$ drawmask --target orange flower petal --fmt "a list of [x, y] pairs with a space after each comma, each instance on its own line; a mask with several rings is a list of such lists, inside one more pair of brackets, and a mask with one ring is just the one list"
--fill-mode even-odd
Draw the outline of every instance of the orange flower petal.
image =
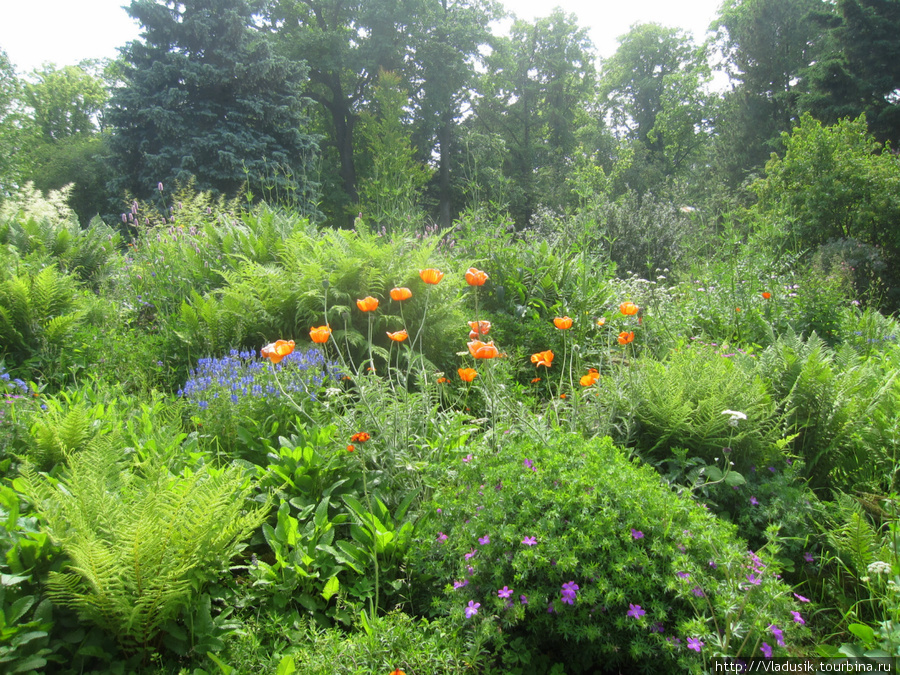
[[403, 287], [399, 287], [391, 289], [390, 294], [391, 299], [397, 301], [401, 301], [406, 300], [412, 297], [412, 293], [409, 288]]
[[319, 344], [323, 344], [327, 342], [333, 330], [327, 325], [323, 326], [315, 327], [310, 328], [310, 337], [313, 342]]
[[630, 343], [634, 340], [634, 331], [628, 332], [621, 332], [618, 337], [618, 341], [620, 345], [626, 345]]
[[378, 300], [370, 296], [365, 297], [367, 298], [355, 301], [359, 309], [364, 312], [367, 312], [376, 310], [379, 304]]
[[426, 284], [437, 285], [442, 279], [445, 273], [433, 268], [428, 268], [420, 271], [420, 277]]
[[620, 311], [623, 315], [630, 316], [637, 314], [640, 308], [634, 303], [629, 301], [628, 302], [624, 302], [619, 306]]
[[531, 360], [537, 367], [542, 365], [548, 368], [551, 367], [554, 357], [554, 353], [550, 350], [540, 352], [536, 353], [531, 356]]
[[489, 277], [485, 272], [472, 267], [470, 267], [465, 274], [465, 278], [468, 284], [472, 286], [483, 286]]
[[477, 371], [473, 368], [459, 368], [458, 373], [461, 380], [468, 383], [472, 382], [478, 375]]
[[573, 321], [570, 317], [566, 316], [562, 317], [558, 317], [554, 318], [553, 322], [556, 327], [561, 330], [566, 330], [572, 327]]
[[408, 333], [405, 329], [395, 332], [387, 332], [387, 336], [393, 341], [397, 342], [401, 342], [405, 341], [408, 337]]

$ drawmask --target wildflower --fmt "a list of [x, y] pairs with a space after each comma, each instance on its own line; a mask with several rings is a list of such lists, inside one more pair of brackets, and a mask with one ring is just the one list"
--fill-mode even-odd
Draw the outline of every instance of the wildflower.
[[597, 327], [602, 327], [604, 326], [606, 321], [605, 317], [600, 317], [596, 322]]
[[617, 339], [619, 344], [624, 346], [630, 343], [634, 340], [634, 331], [624, 332], [624, 331], [619, 334]]
[[702, 589], [699, 587], [695, 587], [692, 589], [692, 593], [697, 597], [704, 597], [704, 593]]
[[772, 647], [765, 642], [763, 642], [761, 648], [760, 646], [760, 651], [762, 651], [765, 658], [771, 658], [773, 652]]
[[524, 595], [520, 595], [520, 603], [523, 605], [527, 605], [528, 603], [527, 597]]
[[794, 597], [798, 599], [798, 601], [805, 603], [809, 603], [810, 601], [809, 599], [794, 592], [794, 594], [793, 592]]
[[532, 546], [536, 545], [536, 538], [533, 536], [528, 537], [528, 536], [522, 540], [522, 544], [529, 545], [527, 546]]
[[398, 668], [391, 672], [389, 675], [406, 675], [405, 671], [402, 670]]
[[469, 582], [466, 578], [466, 580], [460, 581], [455, 581], [453, 585], [454, 586], [454, 590], [457, 590], [466, 586], [470, 583]]
[[688, 572], [682, 571], [678, 571], [680, 572], [676, 572], [676, 576], [677, 576], [682, 579], [687, 579], [691, 576]]
[[470, 286], [483, 286], [489, 277], [486, 273], [471, 266], [465, 273], [465, 279]]
[[799, 612], [791, 610], [791, 612], [794, 622], [798, 623], [801, 625], [805, 625], [805, 621]]
[[626, 615], [633, 618], [638, 619], [646, 614], [646, 611], [642, 609], [640, 605], [636, 605], [629, 603], [629, 609]]
[[582, 387], [586, 387], [591, 386], [596, 383], [600, 376], [597, 370], [593, 368], [590, 368], [588, 374], [581, 377], [579, 381]]
[[803, 557], [804, 561], [808, 563], [810, 563], [814, 562], [814, 556], [809, 552], [804, 552]]
[[499, 357], [499, 351], [492, 341], [486, 343], [479, 340], [473, 340], [467, 343], [470, 353], [475, 359], [487, 359]]
[[346, 446], [346, 450], [349, 452], [354, 452], [355, 450], [355, 446], [351, 444], [349, 444]]
[[767, 300], [771, 298], [771, 293], [767, 291], [766, 291], [762, 293], [762, 297]]
[[477, 614], [480, 607], [480, 603], [476, 603], [470, 600], [467, 607], [465, 609], [465, 614], [466, 618], [470, 618]]
[[402, 342], [408, 339], [408, 333], [406, 329], [394, 332], [387, 332], [387, 336], [393, 341], [398, 342]]
[[439, 532], [437, 538], [438, 542], [442, 543], [446, 541], [448, 537], [445, 533], [441, 532]]
[[512, 592], [506, 585], [502, 589], [498, 590], [497, 594], [499, 598], [503, 598], [504, 599], [509, 598]]
[[531, 469], [532, 471], [536, 472], [537, 470], [532, 461], [532, 460], [526, 458], [523, 463], [524, 467], [527, 468]]
[[564, 583], [561, 590], [562, 602], [567, 604], [574, 605], [576, 598], [576, 593], [579, 589], [579, 586], [573, 581]]
[[732, 426], [737, 427], [739, 421], [746, 420], [747, 418], [746, 414], [742, 412], [738, 411], [731, 410], [725, 409], [727, 410], [723, 410], [721, 414], [730, 416], [728, 423]]
[[746, 577], [748, 581], [751, 585], [755, 585], [757, 586], [761, 584], [761, 578], [754, 573], [752, 573]]
[[786, 646], [783, 638], [783, 631], [778, 626], [774, 624], [770, 624], [768, 627], [774, 636], [775, 636], [777, 645], [782, 646]]
[[704, 643], [698, 639], [694, 638], [688, 638], [688, 648], [693, 650], [699, 653], [704, 645]]
[[473, 455], [471, 453], [461, 460], [465, 463], [466, 463], [470, 462], [473, 458]]
[[476, 555], [477, 551], [473, 548], [471, 551], [464, 556], [465, 560], [469, 560]]
[[368, 442], [371, 438], [370, 434], [366, 432], [359, 432], [351, 435], [351, 441], [358, 442]]
[[626, 316], [632, 316], [638, 313], [639, 307], [634, 303], [629, 301], [621, 303], [619, 308], [621, 313]]
[[276, 342], [268, 344], [261, 349], [261, 356], [268, 359], [274, 364], [281, 362], [286, 356], [293, 352], [295, 345], [294, 341], [277, 340]]
[[531, 380], [531, 383], [537, 383], [541, 381], [541, 379], [540, 377], [536, 377]]
[[531, 362], [538, 366], [542, 365], [548, 368], [551, 367], [554, 356], [553, 352], [550, 349], [545, 351], [536, 353], [531, 356]]
[[468, 324], [471, 330], [469, 335], [470, 339], [475, 339], [480, 336], [484, 336], [488, 334], [491, 328], [491, 321], [469, 321]]
[[443, 384], [451, 382], [448, 378], [444, 377], [440, 377], [436, 380], [438, 384]]
[[472, 382], [478, 375], [477, 371], [473, 368], [459, 368], [458, 373], [461, 380], [468, 383]]
[[412, 293], [409, 288], [403, 287], [396, 287], [390, 290], [390, 295], [391, 299], [397, 301], [403, 301], [408, 299], [412, 297]]
[[378, 300], [370, 296], [365, 297], [367, 298], [355, 301], [359, 309], [364, 312], [368, 312], [376, 310], [379, 304]]
[[755, 506], [759, 505], [759, 501], [758, 500], [755, 496], [751, 496], [749, 500], [750, 504]]
[[554, 318], [553, 322], [556, 328], [561, 330], [565, 330], [570, 329], [573, 324], [573, 319], [567, 316], [562, 317], [558, 317]]
[[638, 539], [642, 539], [644, 536], [643, 532], [635, 529], [631, 527], [631, 532], [633, 539], [637, 540]]
[[480, 545], [484, 546], [490, 544], [490, 540], [489, 535], [485, 535], [485, 536], [479, 538], [478, 541]]
[[444, 275], [444, 273], [436, 269], [431, 268], [420, 271], [420, 277], [425, 284], [436, 285], [441, 281]]

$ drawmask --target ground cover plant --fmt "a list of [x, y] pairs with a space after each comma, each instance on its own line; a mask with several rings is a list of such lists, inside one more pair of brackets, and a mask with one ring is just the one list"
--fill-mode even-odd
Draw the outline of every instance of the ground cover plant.
[[[719, 231], [681, 233], [680, 254], [648, 272], [618, 269], [604, 240], [603, 195], [570, 216], [541, 216], [529, 230], [473, 219], [445, 231], [376, 230], [359, 218], [352, 229], [332, 230], [279, 206], [229, 203], [186, 190], [163, 212], [136, 202], [126, 227], [97, 249], [101, 228], [68, 234], [66, 209], [28, 192], [27, 207], [3, 210], [0, 282], [0, 473], [1, 665], [10, 672], [327, 672], [484, 673], [707, 672], [714, 657], [900, 657], [896, 629], [898, 565], [896, 511], [900, 347], [897, 321], [867, 305], [850, 275], [783, 249], [735, 222]], [[687, 247], [719, 236], [721, 255], [691, 261]], [[653, 219], [630, 195], [619, 204], [616, 219]], [[616, 251], [643, 251], [651, 242], [639, 234]], [[665, 208], [666, 223], [691, 215]]]

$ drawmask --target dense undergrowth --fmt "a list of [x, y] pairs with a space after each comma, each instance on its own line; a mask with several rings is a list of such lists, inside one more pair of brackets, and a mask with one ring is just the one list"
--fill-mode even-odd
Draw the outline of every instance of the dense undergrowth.
[[362, 219], [350, 230], [329, 230], [273, 206], [242, 208], [185, 192], [165, 219], [134, 205], [141, 227], [119, 232], [99, 222], [80, 230], [65, 207], [29, 192], [5, 205], [0, 226], [0, 553], [0, 668], [5, 672], [478, 673], [706, 672], [715, 657], [900, 655], [896, 506], [900, 400], [898, 324], [875, 309], [872, 278], [864, 285], [836, 258], [800, 254], [772, 244], [772, 228], [741, 229], [737, 216], [706, 225], [692, 210], [665, 209], [671, 245], [655, 248], [648, 203], [620, 200], [609, 217], [587, 206], [569, 217], [541, 217], [525, 232], [471, 212], [446, 232], [372, 232]]

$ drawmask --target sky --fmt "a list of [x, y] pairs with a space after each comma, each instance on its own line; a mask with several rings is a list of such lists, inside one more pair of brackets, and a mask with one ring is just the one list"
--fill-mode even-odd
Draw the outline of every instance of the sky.
[[[123, 9], [129, 0], [0, 0], [0, 48], [5, 51], [21, 76], [41, 67], [45, 63], [53, 63], [58, 66], [73, 65], [84, 59], [95, 58], [115, 58], [118, 54], [117, 48], [139, 37], [139, 27]], [[704, 38], [706, 30], [717, 14], [722, 0], [630, 0], [615, 2], [606, 0], [506, 0], [505, 6], [519, 17], [530, 21], [550, 14], [554, 5], [578, 17], [578, 24], [588, 28], [599, 57], [609, 57], [616, 51], [617, 38], [628, 32], [634, 23], [655, 22], [667, 27], [680, 28], [694, 35], [698, 42]]]

